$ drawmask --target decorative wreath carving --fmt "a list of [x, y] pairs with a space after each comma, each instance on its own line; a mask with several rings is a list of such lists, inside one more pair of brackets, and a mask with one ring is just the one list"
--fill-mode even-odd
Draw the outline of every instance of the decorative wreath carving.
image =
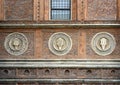
[[9, 54], [17, 56], [23, 54], [28, 48], [28, 40], [26, 36], [22, 33], [15, 32], [10, 34], [5, 38], [4, 46], [6, 50]]
[[62, 32], [57, 32], [59, 33], [54, 33], [50, 38], [48, 44], [50, 51], [54, 54], [60, 56], [65, 55], [71, 50], [72, 46], [72, 41], [71, 37], [67, 34]]
[[105, 56], [110, 54], [114, 51], [116, 44], [116, 43], [115, 39], [113, 35], [107, 32], [100, 32], [96, 34], [92, 39], [91, 45], [93, 50], [95, 50], [93, 51], [99, 55]]

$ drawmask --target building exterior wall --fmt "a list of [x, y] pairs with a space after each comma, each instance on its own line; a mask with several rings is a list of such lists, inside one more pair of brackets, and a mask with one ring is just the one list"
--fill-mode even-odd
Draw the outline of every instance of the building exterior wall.
[[[7, 20], [11, 20], [26, 21], [24, 20], [31, 21], [50, 21], [50, 0], [27, 0], [23, 1], [19, 0], [1, 0], [1, 6], [0, 4], [1, 14], [1, 20], [5, 21]], [[104, 0], [100, 1], [94, 0], [71, 0], [71, 17], [72, 17], [70, 21], [108, 21], [112, 20], [116, 21], [118, 20], [120, 16], [119, 15], [119, 0]]]
[[[0, 85], [119, 85], [120, 83], [120, 44], [119, 46], [120, 40], [120, 21], [119, 23], [120, 15], [120, 0], [71, 0], [71, 19], [66, 21], [62, 20], [50, 20], [50, 0], [0, 0]], [[57, 41], [62, 42], [62, 46], [60, 49], [60, 45]]]

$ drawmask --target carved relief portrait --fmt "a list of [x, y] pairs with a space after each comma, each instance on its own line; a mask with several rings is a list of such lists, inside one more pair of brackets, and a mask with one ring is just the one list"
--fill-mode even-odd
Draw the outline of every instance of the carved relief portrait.
[[99, 32], [101, 33], [97, 33], [93, 38], [91, 44], [92, 48], [96, 54], [97, 53], [99, 55], [105, 56], [110, 54], [114, 51], [116, 44], [116, 42], [114, 36], [112, 34], [105, 32]]
[[50, 38], [48, 44], [50, 50], [53, 54], [61, 56], [66, 54], [71, 50], [72, 46], [72, 42], [71, 38], [68, 34], [61, 32], [57, 32], [59, 33], [54, 33]]
[[55, 40], [54, 39], [53, 46], [57, 51], [61, 51], [65, 50], [67, 46], [66, 41], [66, 40], [62, 38], [59, 38]]
[[6, 50], [9, 54], [17, 56], [22, 54], [27, 50], [28, 46], [28, 40], [24, 34], [22, 33], [15, 32], [10, 34], [5, 38], [4, 46]]

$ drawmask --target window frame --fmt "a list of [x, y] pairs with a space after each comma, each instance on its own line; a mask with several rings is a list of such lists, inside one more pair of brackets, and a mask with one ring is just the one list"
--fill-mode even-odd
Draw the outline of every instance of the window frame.
[[[66, 20], [62, 19], [52, 19], [52, 0], [48, 0], [50, 1], [49, 6], [49, 13], [50, 11], [49, 16], [49, 20], [54, 21], [71, 21], [72, 19], [72, 0], [70, 0], [70, 8], [68, 9], [55, 9], [58, 10], [69, 10], [70, 12], [69, 11], [70, 14], [69, 19]], [[55, 10], [54, 8], [53, 10]]]

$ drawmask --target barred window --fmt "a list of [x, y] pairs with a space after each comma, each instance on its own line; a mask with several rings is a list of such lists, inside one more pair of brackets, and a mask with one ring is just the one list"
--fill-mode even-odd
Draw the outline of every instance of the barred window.
[[70, 20], [71, 16], [71, 0], [51, 0], [51, 19], [54, 20]]

